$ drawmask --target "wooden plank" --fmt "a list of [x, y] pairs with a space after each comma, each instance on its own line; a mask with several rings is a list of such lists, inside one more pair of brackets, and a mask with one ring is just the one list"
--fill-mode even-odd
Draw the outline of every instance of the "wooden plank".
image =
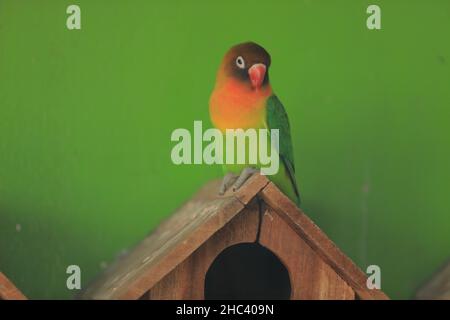
[[0, 300], [27, 300], [27, 299], [23, 293], [5, 276], [1, 271], [0, 274]]
[[189, 257], [154, 286], [145, 296], [146, 299], [157, 300], [177, 299], [180, 300], [197, 300], [204, 299], [204, 294], [205, 276], [209, 268], [217, 256], [225, 249], [235, 244], [255, 241], [257, 235], [259, 220], [259, 211], [256, 203], [251, 205], [234, 218], [226, 225], [209, 239]]
[[366, 287], [367, 276], [354, 264], [352, 260], [345, 255], [303, 212], [280, 191], [276, 187], [273, 183], [269, 183], [260, 193], [261, 198], [278, 213], [291, 227], [296, 233], [300, 235], [311, 248], [329, 265], [333, 268], [336, 273], [352, 287], [355, 292], [358, 299], [388, 299], [384, 292], [375, 289], [371, 290]]
[[450, 262], [447, 262], [447, 264], [440, 268], [431, 278], [425, 285], [420, 288], [416, 294], [415, 298], [419, 300], [450, 300]]
[[291, 284], [291, 299], [296, 300], [354, 300], [355, 294], [351, 287], [327, 264], [324, 261], [307, 243], [302, 240], [298, 235], [276, 212], [269, 208], [267, 208], [263, 217], [260, 236], [260, 243], [277, 255], [289, 272]]
[[237, 192], [228, 191], [223, 197], [218, 195], [219, 186], [222, 180], [213, 181], [205, 186], [190, 200], [165, 221], [160, 224], [158, 228], [134, 248], [130, 250], [129, 254], [114, 263], [94, 282], [79, 296], [83, 299], [137, 299], [189, 256], [217, 231], [219, 230], [244, 208], [244, 207], [268, 182], [265, 177], [257, 175], [250, 178]]

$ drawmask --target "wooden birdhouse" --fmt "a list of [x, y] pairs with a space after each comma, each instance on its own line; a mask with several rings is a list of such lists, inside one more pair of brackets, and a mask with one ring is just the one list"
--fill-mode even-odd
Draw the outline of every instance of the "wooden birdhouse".
[[0, 273], [0, 300], [26, 300], [26, 298], [19, 289], [17, 289], [15, 285], [1, 272]]
[[114, 263], [82, 293], [81, 298], [88, 299], [289, 299], [388, 299], [382, 291], [367, 288], [365, 274], [293, 203], [264, 176], [254, 175], [236, 192], [229, 191], [223, 196], [218, 196], [219, 181], [210, 182], [190, 200], [126, 255]]

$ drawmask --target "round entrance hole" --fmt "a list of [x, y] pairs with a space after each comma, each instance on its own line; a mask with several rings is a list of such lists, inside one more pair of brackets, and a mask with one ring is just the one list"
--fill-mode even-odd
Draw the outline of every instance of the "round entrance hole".
[[206, 274], [205, 281], [205, 299], [263, 299], [286, 300], [290, 298], [291, 288], [289, 275], [287, 270], [281, 262], [271, 251], [257, 243], [242, 243], [227, 248], [220, 253], [213, 262]]

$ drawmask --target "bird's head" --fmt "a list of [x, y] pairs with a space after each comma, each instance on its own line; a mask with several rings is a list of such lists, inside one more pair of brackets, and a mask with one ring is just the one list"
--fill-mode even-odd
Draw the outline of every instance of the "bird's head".
[[269, 82], [268, 70], [271, 62], [271, 58], [268, 52], [261, 46], [252, 42], [246, 42], [234, 46], [228, 51], [223, 59], [218, 76], [218, 82], [232, 79], [254, 90], [259, 90], [268, 86]]

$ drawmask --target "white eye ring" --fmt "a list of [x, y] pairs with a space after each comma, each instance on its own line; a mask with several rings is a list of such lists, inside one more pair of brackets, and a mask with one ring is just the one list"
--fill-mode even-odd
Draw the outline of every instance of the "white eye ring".
[[244, 69], [245, 67], [245, 62], [242, 56], [238, 56], [236, 59], [236, 64], [240, 69]]

